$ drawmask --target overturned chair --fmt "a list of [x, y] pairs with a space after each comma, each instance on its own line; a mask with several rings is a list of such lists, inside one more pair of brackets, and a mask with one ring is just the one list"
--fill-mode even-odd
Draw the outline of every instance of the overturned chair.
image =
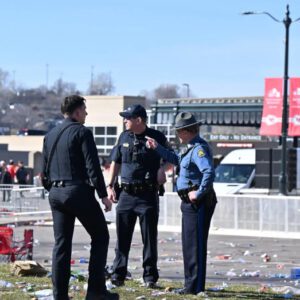
[[13, 237], [13, 228], [7, 227], [0, 227], [0, 262], [13, 262], [16, 260], [20, 260], [24, 259], [28, 260], [32, 260], [33, 256], [33, 229], [24, 229], [24, 239], [20, 241], [15, 241]]

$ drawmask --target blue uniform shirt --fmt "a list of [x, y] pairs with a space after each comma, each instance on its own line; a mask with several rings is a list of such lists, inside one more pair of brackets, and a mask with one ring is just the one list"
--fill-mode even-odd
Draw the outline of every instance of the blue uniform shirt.
[[194, 139], [190, 141], [189, 148], [184, 154], [178, 155], [170, 151], [159, 144], [156, 150], [165, 160], [175, 165], [180, 166], [180, 170], [179, 175], [177, 179], [177, 190], [185, 189], [189, 188], [190, 181], [194, 185], [199, 185], [199, 189], [197, 191], [197, 199], [201, 198], [212, 186], [214, 180], [215, 174], [211, 149], [206, 141], [197, 135]]
[[146, 147], [146, 140], [145, 136], [151, 137], [158, 141], [163, 146], [167, 147], [167, 139], [162, 132], [146, 127], [145, 131], [141, 134], [135, 134], [132, 132], [125, 130], [120, 136], [116, 146], [113, 149], [111, 155], [111, 160], [121, 165], [121, 179], [122, 183], [141, 183], [147, 180], [151, 181], [153, 183], [157, 183], [157, 172], [160, 167], [161, 156], [155, 151]]

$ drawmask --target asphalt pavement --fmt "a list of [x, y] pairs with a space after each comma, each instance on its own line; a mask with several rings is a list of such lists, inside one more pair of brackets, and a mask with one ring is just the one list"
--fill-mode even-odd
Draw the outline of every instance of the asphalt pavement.
[[[289, 284], [296, 285], [299, 283], [288, 279], [292, 267], [300, 267], [300, 239], [279, 239], [273, 238], [251, 237], [213, 235], [209, 236], [208, 253], [207, 281], [218, 284], [234, 282], [252, 284], [262, 284], [275, 283], [279, 285], [285, 285]], [[159, 257], [158, 264], [160, 271], [160, 278], [180, 281], [184, 279], [183, 266], [183, 261], [181, 247], [181, 238], [180, 233], [159, 232], [158, 243]], [[34, 260], [44, 263], [45, 267], [51, 268], [51, 254], [54, 242], [53, 235], [53, 230], [51, 226], [19, 226], [15, 228], [15, 238], [21, 239], [25, 228], [34, 228]], [[76, 226], [74, 233], [72, 259], [76, 263], [72, 264], [72, 268], [76, 270], [87, 270], [88, 264], [79, 262], [80, 258], [89, 259], [90, 240], [88, 235], [82, 226]], [[129, 262], [129, 270], [134, 278], [140, 278], [142, 275], [142, 244], [140, 232], [136, 230], [133, 238]], [[116, 241], [115, 229], [110, 224], [110, 242], [108, 256], [108, 266], [112, 264], [114, 256], [114, 249]]]

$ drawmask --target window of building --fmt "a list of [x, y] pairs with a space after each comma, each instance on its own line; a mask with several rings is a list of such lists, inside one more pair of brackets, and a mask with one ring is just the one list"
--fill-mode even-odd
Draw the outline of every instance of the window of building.
[[107, 127], [107, 135], [116, 135], [117, 133], [117, 127]]
[[94, 137], [98, 152], [99, 155], [109, 155], [111, 151], [117, 140], [117, 127], [113, 126], [109, 126], [107, 127], [87, 127], [94, 133]]
[[95, 127], [95, 135], [104, 135], [105, 133], [105, 127]]

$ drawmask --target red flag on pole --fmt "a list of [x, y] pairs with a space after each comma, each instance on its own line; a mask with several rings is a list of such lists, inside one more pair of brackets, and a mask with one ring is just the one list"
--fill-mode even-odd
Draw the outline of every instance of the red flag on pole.
[[282, 120], [283, 94], [283, 82], [282, 78], [265, 78], [265, 90], [264, 101], [263, 112], [260, 131], [260, 135], [269, 136], [281, 136]]
[[289, 106], [289, 119], [288, 136], [300, 136], [300, 78], [291, 78], [290, 81], [290, 85]]

